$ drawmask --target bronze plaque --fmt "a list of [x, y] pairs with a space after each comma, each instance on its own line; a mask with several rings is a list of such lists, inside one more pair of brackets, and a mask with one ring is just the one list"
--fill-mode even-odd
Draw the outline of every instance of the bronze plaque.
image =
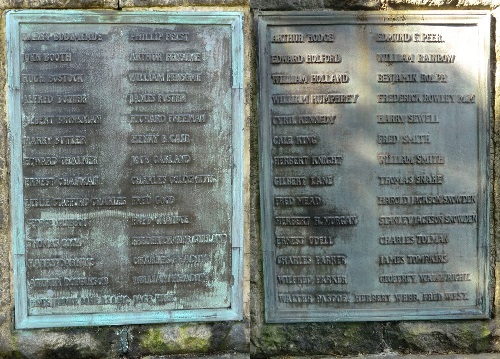
[[242, 215], [242, 89], [241, 15], [237, 13], [138, 13], [26, 11], [9, 13], [9, 101], [12, 149], [12, 194], [16, 279], [16, 324], [19, 328], [59, 326], [237, 319], [241, 317]]
[[481, 318], [489, 315], [488, 285], [489, 131], [488, 68], [490, 27], [488, 12], [420, 12], [340, 13], [259, 13], [258, 20], [260, 96], [259, 113], [262, 217], [267, 321], [272, 322], [397, 320]]

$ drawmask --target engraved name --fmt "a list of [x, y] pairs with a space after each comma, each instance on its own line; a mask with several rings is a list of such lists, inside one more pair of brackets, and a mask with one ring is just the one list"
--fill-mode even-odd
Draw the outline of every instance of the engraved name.
[[191, 162], [191, 156], [188, 154], [161, 154], [159, 155], [150, 155], [142, 156], [144, 155], [139, 156], [133, 155], [130, 156], [130, 165], [155, 164], [186, 164]]
[[203, 282], [207, 282], [209, 278], [206, 273], [172, 273], [168, 274], [162, 273], [158, 273], [153, 275], [149, 275], [133, 276], [132, 279], [133, 284], [153, 284], [176, 283], [180, 283]]
[[377, 204], [380, 205], [437, 205], [441, 204], [445, 205], [466, 204], [475, 204], [477, 201], [477, 195], [404, 195], [402, 196], [377, 196]]
[[220, 243], [224, 243], [228, 241], [228, 235], [224, 233], [199, 233], [201, 234], [185, 235], [175, 235], [153, 236], [135, 236], [130, 238], [130, 242], [132, 246], [152, 245], [156, 246], [167, 245], [181, 245], [196, 244], [200, 243], [207, 244], [213, 243], [215, 244]]
[[132, 226], [137, 226], [160, 225], [166, 225], [189, 224], [191, 219], [187, 215], [169, 214], [162, 215], [158, 214], [153, 214], [151, 215], [139, 215], [130, 217], [130, 222]]
[[129, 115], [129, 122], [139, 124], [152, 124], [175, 123], [205, 123], [208, 118], [208, 114], [204, 113], [190, 113], [184, 114], [133, 114]]
[[330, 246], [335, 244], [335, 237], [329, 236], [312, 236], [308, 237], [307, 242], [305, 237], [290, 236], [276, 236], [276, 246], [299, 246], [303, 245], [316, 246]]
[[382, 245], [406, 245], [417, 244], [421, 245], [430, 244], [445, 244], [449, 243], [449, 233], [432, 233], [428, 234], [406, 235], [379, 236], [379, 243]]
[[81, 32], [67, 33], [69, 32], [61, 33], [56, 33], [34, 32], [29, 33], [22, 33], [21, 37], [23, 41], [103, 41], [105, 35], [101, 33], [93, 32]]
[[414, 83], [418, 82], [433, 83], [446, 83], [448, 76], [442, 73], [432, 73], [428, 74], [420, 73], [390, 73], [388, 74], [377, 74], [377, 82], [382, 83]]
[[63, 198], [54, 198], [50, 197], [40, 198], [25, 198], [24, 203], [25, 207], [76, 207], [97, 206], [121, 206], [126, 205], [126, 197], [120, 197], [110, 196], [108, 197], [91, 197], [93, 198], [85, 197]]
[[395, 215], [379, 216], [379, 225], [428, 225], [451, 224], [468, 224], [477, 223], [477, 214], [459, 214], [455, 215], [449, 214], [442, 214], [436, 215], [431, 214], [427, 215]]
[[139, 176], [131, 176], [131, 185], [161, 185], [169, 183], [172, 184], [209, 184], [218, 182], [216, 175], [206, 174], [197, 174], [195, 175], [173, 175], [169, 176], [165, 175]]
[[434, 114], [429, 114], [423, 113], [421, 114], [384, 114], [376, 115], [377, 123], [384, 124], [391, 124], [395, 123], [400, 124], [406, 123], [413, 124], [425, 123], [426, 124], [432, 124], [439, 123], [437, 116]]
[[280, 256], [277, 256], [276, 261], [277, 265], [309, 265], [313, 264], [318, 265], [343, 265], [347, 264], [347, 256], [343, 255], [334, 255], [312, 256], [288, 256], [284, 255]]
[[35, 249], [56, 248], [78, 248], [83, 246], [85, 239], [78, 237], [71, 237], [67, 238], [37, 238], [30, 240], [26, 240], [25, 243], [27, 248]]
[[428, 165], [437, 164], [441, 165], [445, 163], [445, 159], [444, 155], [438, 154], [423, 154], [403, 155], [399, 155], [387, 153], [383, 154], [378, 154], [377, 157], [378, 163], [382, 165], [411, 165], [415, 164], [420, 165]]
[[160, 41], [183, 42], [189, 42], [189, 33], [183, 32], [164, 32], [166, 33], [160, 32], [129, 32], [129, 41]]
[[85, 145], [87, 140], [86, 136], [82, 135], [78, 136], [79, 135], [73, 135], [69, 136], [53, 136], [55, 137], [47, 136], [27, 136], [23, 137], [22, 141], [24, 145]]
[[427, 185], [439, 185], [443, 184], [444, 180], [444, 175], [436, 173], [437, 174], [427, 174], [423, 173], [421, 174], [410, 174], [406, 176], [378, 176], [379, 185]]
[[475, 103], [475, 94], [467, 94], [463, 95], [455, 94], [431, 94], [411, 93], [406, 94], [377, 94], [377, 102], [380, 103]]
[[350, 79], [348, 74], [342, 73], [328, 73], [324, 74], [312, 74], [306, 75], [284, 74], [271, 74], [272, 84], [279, 84], [283, 85], [288, 84], [306, 84], [308, 83], [319, 84], [323, 83], [328, 84], [337, 84], [348, 83]]
[[280, 197], [276, 196], [274, 199], [274, 205], [277, 206], [319, 206], [322, 204], [322, 200], [319, 196], [289, 197]]
[[63, 157], [51, 156], [44, 157], [23, 157], [23, 166], [54, 166], [58, 165], [67, 166], [90, 165], [98, 165], [98, 156], [67, 156]]
[[21, 74], [21, 83], [84, 83], [84, 74]]
[[100, 124], [102, 121], [102, 115], [50, 115], [38, 116], [26, 115], [22, 117], [24, 122], [29, 125], [57, 125], [90, 124]]
[[321, 53], [319, 54], [306, 54], [305, 56], [300, 54], [279, 54], [271, 55], [271, 64], [288, 64], [311, 63], [342, 63], [342, 58], [340, 54], [331, 54]]
[[448, 262], [448, 254], [410, 254], [406, 255], [379, 255], [379, 265], [383, 265], [416, 264], [439, 264]]
[[301, 33], [283, 33], [281, 34], [277, 34], [273, 35], [271, 42], [274, 43], [293, 43], [314, 42], [335, 42], [335, 35], [332, 33], [309, 33], [305, 34]]
[[412, 41], [417, 42], [440, 43], [445, 42], [441, 34], [429, 33], [379, 33], [375, 35], [375, 40], [378, 42], [410, 42]]
[[390, 295], [388, 294], [357, 294], [355, 295], [354, 296], [354, 302], [357, 303], [362, 303], [381, 302], [390, 302]]
[[163, 73], [141, 72], [132, 72], [128, 74], [128, 80], [131, 82], [202, 82], [201, 73]]
[[164, 62], [201, 62], [201, 53], [193, 53], [187, 52], [171, 53], [173, 52], [165, 53], [136, 53], [134, 52], [129, 55], [129, 62]]
[[68, 218], [70, 219], [40, 219], [28, 218], [26, 221], [27, 224], [34, 227], [88, 227], [90, 223], [88, 219]]
[[87, 277], [71, 277], [49, 278], [33, 278], [29, 280], [29, 285], [34, 288], [45, 287], [57, 287], [86, 286], [105, 286], [109, 284], [109, 277], [93, 277], [89, 276]]
[[72, 60], [72, 53], [24, 53], [22, 57], [24, 62], [71, 62]]
[[127, 101], [129, 104], [144, 103], [184, 103], [188, 100], [186, 94], [182, 93], [131, 93], [127, 95]]
[[61, 104], [86, 104], [88, 98], [86, 94], [72, 95], [46, 95], [31, 94], [27, 95], [22, 95], [22, 103], [27, 104], [50, 104], [54, 103]]
[[469, 300], [469, 298], [468, 293], [464, 292], [433, 292], [429, 293], [422, 293], [422, 301], [458, 301]]
[[272, 125], [315, 125], [330, 124], [334, 124], [337, 116], [335, 115], [328, 115], [313, 114], [309, 115], [280, 115], [272, 116]]
[[347, 277], [344, 275], [336, 275], [314, 276], [300, 276], [286, 275], [277, 276], [277, 284], [288, 285], [313, 284], [338, 285], [347, 284]]
[[358, 217], [355, 215], [338, 215], [334, 216], [316, 216], [312, 217], [292, 216], [277, 216], [274, 218], [276, 226], [308, 226], [312, 225], [317, 226], [356, 226], [358, 223]]
[[303, 165], [341, 165], [343, 160], [343, 156], [337, 155], [317, 155], [313, 156], [273, 156], [273, 164], [276, 166]]
[[413, 63], [417, 62], [422, 63], [439, 63], [450, 64], [455, 62], [456, 56], [452, 54], [406, 54], [391, 53], [387, 54], [376, 54], [376, 58], [378, 62], [383, 63]]
[[377, 144], [394, 144], [398, 143], [405, 144], [431, 144], [430, 138], [430, 134], [404, 134], [400, 135], [394, 134], [377, 134]]
[[436, 282], [447, 282], [468, 281], [472, 281], [471, 273], [423, 273], [418, 275], [419, 281], [423, 283]]
[[315, 145], [318, 143], [319, 137], [315, 135], [302, 135], [290, 136], [286, 136], [280, 135], [282, 136], [273, 136], [273, 141], [272, 139], [273, 144], [278, 146], [281, 145]]
[[27, 264], [28, 268], [49, 268], [60, 267], [64, 268], [71, 267], [90, 267], [95, 266], [95, 259], [91, 257], [72, 257], [70, 258], [47, 258], [27, 259]]
[[195, 254], [173, 255], [169, 255], [151, 254], [153, 255], [135, 256], [132, 259], [132, 263], [135, 265], [153, 265], [160, 264], [164, 265], [173, 264], [183, 265], [192, 264], [201, 264], [210, 262], [210, 256], [207, 254]]
[[301, 304], [314, 303], [346, 303], [350, 302], [350, 297], [346, 294], [329, 293], [317, 294], [302, 294], [278, 293], [277, 300], [281, 303], [287, 303], [292, 304], [297, 303]]
[[332, 93], [330, 94], [276, 94], [271, 96], [274, 105], [281, 105], [304, 104], [344, 104], [357, 103], [359, 95], [355, 94], [340, 94]]
[[145, 196], [132, 196], [132, 201], [131, 205], [152, 205], [150, 204], [159, 205], [170, 205], [174, 203], [175, 201], [175, 197], [173, 196], [157, 195], [153, 197], [151, 194], [149, 194]]
[[190, 134], [180, 133], [175, 134], [159, 133], [150, 133], [140, 134], [132, 133], [129, 138], [129, 142], [132, 144], [147, 144], [170, 143], [187, 143], [191, 142]]

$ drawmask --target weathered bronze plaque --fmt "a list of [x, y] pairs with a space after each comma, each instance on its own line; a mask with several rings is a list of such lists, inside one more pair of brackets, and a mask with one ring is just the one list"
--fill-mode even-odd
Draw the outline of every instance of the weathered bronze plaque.
[[233, 320], [241, 317], [242, 245], [242, 122], [242, 16], [238, 13], [138, 13], [21, 11], [8, 13], [9, 59], [9, 116], [11, 137], [12, 208], [16, 301], [16, 327], [21, 328], [209, 320]]
[[488, 288], [488, 173], [489, 104], [488, 100], [489, 16], [486, 12], [322, 13], [260, 13], [258, 19], [260, 95], [261, 194], [267, 321], [272, 322], [441, 319], [486, 317], [489, 313]]

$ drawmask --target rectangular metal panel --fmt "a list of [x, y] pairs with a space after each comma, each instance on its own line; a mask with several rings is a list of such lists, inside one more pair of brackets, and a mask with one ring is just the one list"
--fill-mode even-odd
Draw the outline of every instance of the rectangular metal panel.
[[219, 13], [136, 13], [56, 11], [17, 11], [8, 13], [9, 87], [9, 112], [11, 151], [12, 208], [16, 302], [16, 327], [23, 328], [187, 321], [237, 320], [241, 318], [243, 198], [242, 14], [233, 12]]
[[346, 12], [294, 13], [274, 12], [258, 14], [259, 76], [259, 127], [262, 217], [267, 322], [447, 319], [483, 318], [489, 315], [488, 285], [489, 201], [489, 59], [490, 15], [486, 12], [419, 11], [415, 12]]

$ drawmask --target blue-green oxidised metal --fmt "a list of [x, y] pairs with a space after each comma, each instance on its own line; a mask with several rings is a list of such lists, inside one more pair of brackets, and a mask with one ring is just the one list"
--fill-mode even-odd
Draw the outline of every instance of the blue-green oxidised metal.
[[7, 14], [9, 111], [11, 155], [12, 220], [13, 224], [16, 328], [135, 324], [168, 322], [238, 320], [242, 314], [243, 175], [243, 53], [242, 14], [234, 12], [170, 12], [132, 13], [65, 11], [12, 11]]

